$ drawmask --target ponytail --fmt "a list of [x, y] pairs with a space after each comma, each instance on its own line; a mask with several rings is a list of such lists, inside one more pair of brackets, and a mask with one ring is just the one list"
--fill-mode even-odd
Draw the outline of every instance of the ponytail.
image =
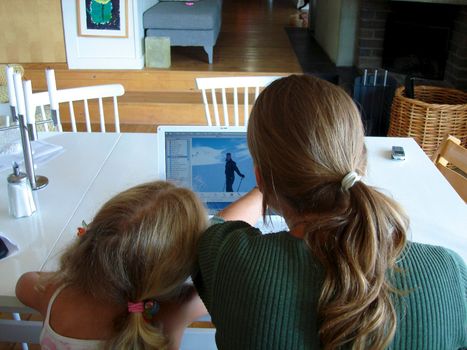
[[106, 342], [105, 349], [134, 349], [143, 350], [156, 349], [158, 350], [167, 349], [169, 345], [169, 341], [164, 335], [161, 328], [157, 325], [152, 324], [145, 320], [142, 313], [128, 313], [123, 316], [119, 324], [116, 324], [117, 332], [115, 337]]
[[388, 275], [393, 271], [395, 263], [405, 244], [408, 221], [402, 210], [396, 202], [365, 184], [358, 182], [347, 191], [342, 192], [344, 206], [335, 212], [320, 216], [319, 222], [315, 221], [306, 228], [306, 242], [313, 254], [323, 266], [325, 271], [324, 281], [318, 307], [318, 314], [320, 327], [319, 332], [321, 342], [324, 349], [332, 349], [351, 344], [353, 349], [376, 348], [381, 349], [387, 347], [392, 339], [396, 328], [396, 315], [390, 295], [392, 289], [387, 279]]

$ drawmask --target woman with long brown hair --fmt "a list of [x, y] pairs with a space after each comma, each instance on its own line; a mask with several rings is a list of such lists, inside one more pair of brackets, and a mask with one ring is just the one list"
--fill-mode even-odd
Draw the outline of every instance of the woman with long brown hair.
[[[362, 181], [367, 163], [363, 128], [358, 110], [349, 96], [340, 88], [312, 76], [290, 76], [274, 82], [263, 91], [254, 105], [248, 125], [248, 142], [255, 166], [258, 187], [223, 211], [202, 237], [199, 248], [199, 272], [195, 277], [195, 284], [217, 328], [216, 342], [220, 349], [334, 349], [341, 348], [364, 349], [456, 349], [467, 346], [467, 273], [465, 263], [457, 254], [447, 249], [407, 241], [408, 218], [396, 202]], [[264, 236], [253, 226], [262, 212], [264, 217], [268, 207], [282, 214], [290, 230]]]

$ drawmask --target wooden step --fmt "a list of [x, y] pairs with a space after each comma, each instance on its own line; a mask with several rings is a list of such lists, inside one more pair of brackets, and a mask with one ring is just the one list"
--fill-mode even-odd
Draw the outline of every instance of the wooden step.
[[[49, 67], [55, 69], [56, 83], [58, 89], [102, 84], [121, 83], [125, 89], [125, 94], [118, 98], [119, 106], [120, 123], [122, 131], [144, 131], [153, 132], [158, 125], [175, 124], [202, 125], [206, 124], [204, 107], [200, 91], [196, 89], [195, 81], [196, 77], [270, 75], [286, 76], [291, 73], [277, 72], [201, 71], [148, 69], [136, 70], [69, 70], [66, 64], [24, 64], [25, 73], [24, 78], [31, 80], [34, 91], [43, 91], [47, 90], [45, 75], [45, 69]], [[69, 113], [66, 104], [59, 108], [65, 130], [69, 120]], [[92, 123], [97, 122], [98, 114], [97, 105], [89, 105]], [[82, 108], [74, 112], [78, 125], [84, 121], [84, 113]], [[106, 115], [113, 115], [111, 102], [104, 100], [104, 108]], [[229, 111], [231, 123], [233, 114], [231, 105]], [[249, 101], [254, 101], [251, 94]], [[220, 94], [217, 101], [221, 101]]]
[[[202, 101], [201, 93], [197, 91], [195, 92], [129, 92], [118, 98], [120, 122], [123, 125], [144, 125], [149, 129], [153, 129], [159, 125], [175, 124], [202, 125], [206, 124], [204, 103]], [[98, 106], [96, 101], [89, 101], [89, 110], [92, 122], [97, 124], [99, 117]], [[75, 108], [75, 117], [78, 123], [84, 125], [84, 106], [79, 102], [74, 104]], [[104, 115], [111, 117], [113, 116], [113, 105], [111, 99], [103, 99]], [[60, 108], [60, 113], [63, 124], [68, 124], [69, 120], [69, 113], [67, 104], [62, 104]], [[234, 124], [234, 114], [231, 94], [227, 94], [229, 119], [231, 124]], [[241, 123], [244, 119], [244, 112], [242, 108], [239, 113]], [[223, 119], [223, 114], [222, 107], [219, 107], [220, 118]], [[249, 101], [254, 101], [254, 94], [249, 94]], [[210, 108], [211, 117], [214, 117], [214, 111]], [[216, 98], [221, 102], [221, 96], [219, 93]]]
[[[202, 103], [201, 94], [198, 92], [174, 92], [170, 93], [164, 92], [129, 92], [118, 98], [120, 124], [133, 125], [144, 125], [150, 128], [165, 124], [186, 124], [203, 125], [206, 123], [204, 113], [204, 107]], [[113, 123], [113, 103], [111, 98], [105, 98], [103, 102], [104, 113], [106, 117], [106, 123]], [[88, 103], [91, 120], [92, 123], [97, 123], [99, 119], [99, 113], [97, 100], [90, 100]], [[78, 101], [74, 105], [74, 113], [78, 125], [84, 124], [84, 104]], [[70, 116], [68, 104], [64, 103], [60, 105], [60, 114], [63, 125], [69, 124]]]
[[[160, 91], [164, 92], [183, 91], [196, 91], [195, 78], [200, 77], [229, 76], [261, 76], [265, 75], [269, 76], [274, 75], [285, 76], [291, 73], [284, 72], [242, 72], [226, 71], [222, 72], [218, 71], [181, 71], [152, 69], [132, 70], [69, 70], [65, 64], [54, 64], [49, 66], [55, 70], [56, 84], [58, 89], [65, 88], [103, 84], [121, 83], [124, 87], [126, 92], [134, 91], [143, 92], [151, 92]], [[24, 64], [25, 73], [24, 78], [32, 81], [33, 90], [38, 91], [43, 91], [47, 89], [45, 74], [46, 64]]]

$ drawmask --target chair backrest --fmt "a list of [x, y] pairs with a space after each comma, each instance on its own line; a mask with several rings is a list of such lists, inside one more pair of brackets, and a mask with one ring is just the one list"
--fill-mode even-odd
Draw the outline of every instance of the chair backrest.
[[461, 141], [451, 135], [447, 135], [432, 158], [435, 164], [440, 171], [442, 173], [465, 202], [467, 202], [467, 149], [466, 149], [460, 145]]
[[[84, 119], [87, 132], [92, 132], [91, 121], [98, 119], [93, 119], [90, 114], [95, 115], [95, 113], [90, 113], [90, 101], [98, 106], [99, 123], [101, 132], [106, 132], [105, 116], [103, 98], [112, 98], [113, 104], [113, 109], [115, 132], [120, 132], [120, 124], [117, 97], [123, 95], [125, 91], [123, 85], [119, 84], [98, 85], [57, 90], [55, 80], [55, 75], [52, 69], [46, 70], [47, 83], [52, 115], [56, 117], [61, 126], [64, 118], [61, 119], [59, 105], [61, 103], [68, 102], [69, 108], [69, 112], [68, 116], [72, 131], [77, 132], [78, 130], [77, 125], [76, 110]], [[83, 103], [81, 109], [73, 103], [80, 101]]]
[[[208, 126], [219, 126], [223, 125], [230, 126], [232, 121], [234, 126], [246, 126], [248, 121], [251, 106], [257, 98], [261, 90], [275, 80], [282, 77], [278, 76], [247, 76], [243, 77], [228, 77], [196, 78], [196, 83], [197, 87], [202, 93], [202, 97], [205, 109], [205, 114]], [[222, 100], [223, 124], [221, 124], [218, 102], [219, 97]], [[243, 107], [243, 121], [240, 120], [240, 108]], [[239, 94], [243, 94], [243, 101], [239, 100]], [[233, 121], [230, 120], [229, 111], [233, 117]], [[213, 112], [214, 120], [212, 117], [211, 110]]]

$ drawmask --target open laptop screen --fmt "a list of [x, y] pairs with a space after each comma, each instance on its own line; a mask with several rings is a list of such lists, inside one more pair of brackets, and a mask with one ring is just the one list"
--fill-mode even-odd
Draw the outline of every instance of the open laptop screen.
[[165, 167], [166, 179], [174, 182], [181, 186], [190, 188], [197, 193], [206, 206], [209, 212], [215, 213], [253, 188], [256, 184], [251, 156], [248, 150], [245, 132], [235, 132], [225, 131], [221, 132], [205, 131], [181, 132], [168, 130], [165, 134]]

